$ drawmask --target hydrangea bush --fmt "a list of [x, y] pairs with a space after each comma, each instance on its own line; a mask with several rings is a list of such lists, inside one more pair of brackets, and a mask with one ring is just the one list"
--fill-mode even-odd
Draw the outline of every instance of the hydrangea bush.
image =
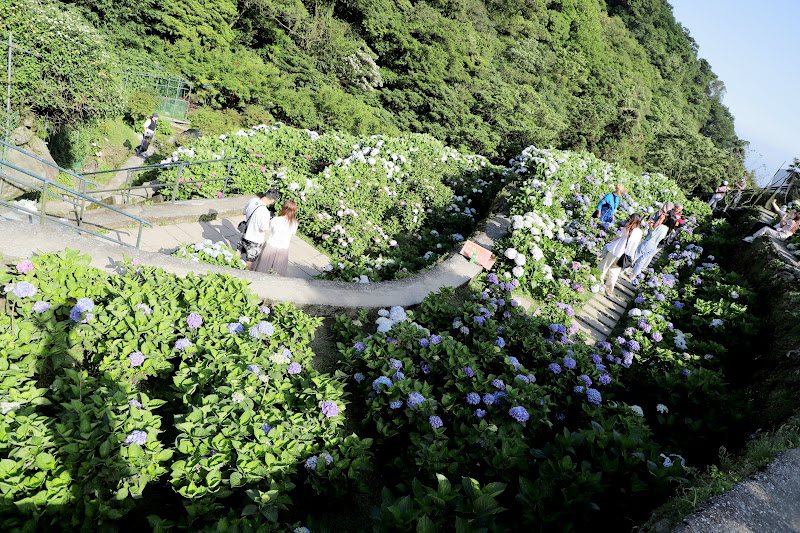
[[[124, 275], [108, 275], [89, 267], [89, 258], [70, 251], [26, 260], [0, 273], [5, 312], [0, 315], [0, 409], [0, 513], [9, 532], [49, 524], [59, 528], [89, 529], [120, 526], [122, 520], [145, 527], [154, 498], [171, 500], [168, 521], [187, 531], [213, 528], [228, 509], [236, 512], [232, 524], [258, 521], [275, 530], [296, 516], [287, 510], [298, 483], [304, 483], [317, 493], [346, 494], [364, 485], [363, 473], [370, 467], [370, 440], [346, 433], [342, 427], [347, 406], [341, 381], [312, 367], [309, 343], [321, 320], [295, 310], [291, 305], [261, 306], [242, 280], [220, 275], [176, 277], [159, 269], [126, 262]], [[315, 469], [306, 468], [313, 457], [325, 458]]]
[[[274, 188], [280, 192], [279, 203], [290, 198], [298, 203], [299, 230], [312, 239], [314, 244], [330, 256], [333, 266], [321, 277], [349, 281], [377, 281], [401, 277], [428, 266], [463, 242], [506, 179], [501, 168], [490, 164], [485, 157], [462, 154], [427, 135], [409, 134], [400, 138], [369, 137], [361, 138], [345, 135], [320, 134], [279, 125], [264, 125], [217, 137], [201, 137], [189, 147], [177, 150], [169, 160], [205, 160], [220, 157], [238, 157], [231, 170], [229, 190], [243, 194]], [[194, 180], [220, 177], [223, 170], [204, 165], [192, 170], [193, 176], [182, 176], [181, 197], [217, 197], [219, 190], [217, 183], [197, 184]], [[177, 179], [174, 170], [159, 178], [166, 182]]]
[[212, 242], [209, 238], [199, 243], [183, 243], [170, 255], [186, 258], [192, 261], [234, 268], [244, 270], [247, 268], [246, 263], [239, 256], [238, 252], [223, 242], [222, 241]]

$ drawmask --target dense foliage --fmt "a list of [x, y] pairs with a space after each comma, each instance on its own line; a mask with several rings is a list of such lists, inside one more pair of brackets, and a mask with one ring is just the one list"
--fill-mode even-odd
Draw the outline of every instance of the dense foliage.
[[[231, 168], [228, 190], [234, 193], [257, 193], [273, 187], [279, 194], [278, 206], [290, 198], [298, 203], [299, 231], [313, 240], [331, 259], [333, 266], [322, 275], [329, 279], [366, 282], [393, 279], [421, 270], [461, 244], [487, 210], [491, 201], [506, 179], [505, 170], [489, 163], [485, 157], [462, 154], [427, 135], [411, 134], [398, 138], [370, 137], [358, 138], [347, 135], [322, 135], [280, 125], [260, 126], [217, 137], [202, 137], [188, 147], [180, 147], [167, 161], [207, 160], [223, 157], [237, 157]], [[215, 197], [221, 194], [222, 182], [195, 183], [202, 180], [222, 178], [225, 166], [191, 166], [178, 178], [176, 170], [163, 173], [159, 179], [165, 182], [180, 180], [179, 197]]]
[[[732, 116], [722, 102], [725, 88], [706, 61], [698, 58], [697, 44], [674, 18], [667, 0], [457, 1], [356, 0], [312, 2], [308, 0], [225, 0], [218, 2], [100, 2], [92, 0], [12, 0], [15, 7], [64, 10], [65, 3], [75, 7], [114, 43], [122, 65], [112, 69], [101, 63], [65, 58], [60, 72], [20, 70], [16, 103], [25, 108], [47, 96], [28, 91], [40, 78], [48, 85], [63, 82], [61, 71], [75, 81], [76, 95], [98, 91], [90, 80], [108, 81], [119, 69], [186, 76], [194, 83], [194, 100], [222, 109], [268, 108], [277, 119], [311, 130], [393, 135], [406, 131], [427, 133], [463, 151], [483, 154], [495, 161], [505, 161], [529, 145], [589, 151], [606, 160], [621, 162], [632, 170], [658, 171], [674, 177], [684, 189], [706, 189], [725, 178], [743, 173], [743, 143], [734, 133]], [[13, 19], [9, 26], [47, 58], [45, 64], [60, 64], [64, 52], [76, 50], [72, 42], [49, 37], [49, 46], [42, 46]], [[79, 79], [63, 69], [70, 66], [88, 71]], [[77, 118], [70, 108], [64, 120]], [[22, 60], [32, 67], [36, 65], [31, 58]]]

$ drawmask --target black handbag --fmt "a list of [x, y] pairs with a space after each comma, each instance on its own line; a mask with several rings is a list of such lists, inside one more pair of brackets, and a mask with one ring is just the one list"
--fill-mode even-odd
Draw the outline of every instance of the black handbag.
[[[627, 254], [623, 253], [615, 264], [622, 269], [629, 268], [633, 265], [633, 261], [631, 257]], [[630, 233], [626, 239], [625, 249], [627, 249], [627, 245], [630, 237]]]
[[251, 213], [251, 215], [247, 217], [246, 221], [242, 221], [237, 225], [237, 229], [240, 233], [244, 234], [246, 232], [249, 222], [250, 218], [254, 215], [258, 208], [263, 207], [261, 206], [257, 206], [255, 210]]

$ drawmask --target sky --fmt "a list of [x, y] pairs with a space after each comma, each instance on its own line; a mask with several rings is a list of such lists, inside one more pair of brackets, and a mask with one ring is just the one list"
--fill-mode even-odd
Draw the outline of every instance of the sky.
[[726, 86], [727, 91], [723, 101], [734, 117], [736, 132], [739, 138], [750, 142], [750, 149], [746, 161], [746, 169], [755, 171], [760, 185], [770, 179], [777, 170], [792, 163], [794, 157], [800, 158], [800, 68], [798, 64], [799, 41], [797, 37], [797, 25], [800, 20], [800, 0], [768, 0], [761, 2], [738, 0], [667, 0], [673, 7], [674, 18], [686, 28], [699, 47], [698, 55], [708, 61], [713, 71]]

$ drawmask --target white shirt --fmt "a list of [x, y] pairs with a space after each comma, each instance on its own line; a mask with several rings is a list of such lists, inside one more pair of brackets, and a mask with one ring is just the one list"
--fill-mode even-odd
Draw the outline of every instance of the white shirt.
[[155, 130], [151, 131], [148, 130], [152, 123], [152, 118], [149, 118], [144, 124], [144, 136], [153, 136], [155, 132]]
[[288, 249], [292, 235], [296, 234], [298, 227], [297, 221], [290, 225], [288, 219], [285, 217], [274, 217], [270, 223], [270, 228], [271, 232], [266, 244], [272, 248], [281, 249]]
[[634, 257], [636, 249], [643, 235], [643, 231], [639, 228], [635, 228], [631, 232], [628, 238], [624, 234], [607, 245], [607, 250], [616, 257], [620, 257], [624, 254], [629, 256]]
[[249, 217], [249, 222], [246, 230], [244, 234], [244, 239], [256, 243], [263, 243], [265, 239], [265, 232], [270, 226], [270, 214], [266, 205], [258, 198], [252, 198], [245, 206], [243, 210], [244, 217]]

